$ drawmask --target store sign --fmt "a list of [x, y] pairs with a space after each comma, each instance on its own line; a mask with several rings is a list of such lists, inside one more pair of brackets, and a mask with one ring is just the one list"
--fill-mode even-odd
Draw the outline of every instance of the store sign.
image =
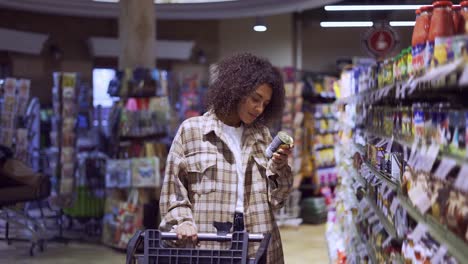
[[390, 54], [396, 47], [399, 41], [398, 34], [385, 22], [376, 22], [373, 27], [366, 32], [365, 33], [362, 38], [362, 43], [367, 52], [378, 58], [383, 58]]

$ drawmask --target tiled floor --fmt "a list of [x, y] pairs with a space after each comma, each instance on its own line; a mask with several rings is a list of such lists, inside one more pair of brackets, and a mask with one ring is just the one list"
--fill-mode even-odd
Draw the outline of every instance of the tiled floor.
[[[15, 242], [11, 245], [7, 245], [5, 241], [0, 241], [0, 264], [50, 264], [112, 264], [125, 263], [125, 253], [114, 250], [104, 246], [91, 244], [73, 243], [66, 245], [58, 243], [48, 243], [45, 251], [33, 257], [28, 256], [28, 244]], [[289, 264], [324, 264], [328, 263], [328, 253], [324, 235], [325, 229], [325, 225], [316, 226], [310, 225], [302, 225], [296, 228], [292, 227], [282, 227], [281, 232], [285, 254], [285, 262]]]

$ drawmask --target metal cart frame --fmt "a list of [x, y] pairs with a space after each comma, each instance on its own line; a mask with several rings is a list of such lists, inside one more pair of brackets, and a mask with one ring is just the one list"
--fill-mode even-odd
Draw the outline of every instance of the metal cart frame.
[[[127, 256], [126, 263], [129, 264], [141, 263], [146, 264], [154, 263], [163, 264], [266, 264], [266, 254], [271, 236], [270, 234], [249, 234], [245, 231], [225, 234], [219, 233], [220, 234], [198, 233], [198, 241], [213, 241], [224, 242], [231, 241], [231, 248], [226, 250], [220, 249], [186, 248], [170, 248], [164, 245], [163, 240], [177, 240], [177, 236], [175, 233], [161, 232], [155, 229], [150, 229], [143, 231], [137, 231], [130, 241], [127, 248]], [[255, 242], [260, 243], [259, 247], [254, 259], [248, 259], [248, 248], [249, 242]], [[143, 252], [137, 253], [137, 250], [141, 244], [143, 241]]]

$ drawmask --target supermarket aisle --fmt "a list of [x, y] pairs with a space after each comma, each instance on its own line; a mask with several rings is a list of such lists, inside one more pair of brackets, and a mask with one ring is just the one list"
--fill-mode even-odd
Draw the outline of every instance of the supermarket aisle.
[[287, 227], [279, 229], [282, 237], [285, 256], [285, 264], [324, 264], [329, 263], [328, 251], [325, 238], [326, 224], [321, 225], [302, 225], [298, 228]]
[[[66, 245], [55, 243], [49, 243], [45, 252], [37, 254], [35, 257], [29, 257], [28, 252], [28, 245], [24, 243], [14, 242], [13, 245], [8, 246], [5, 241], [0, 241], [0, 263], [31, 264], [47, 264], [51, 263], [64, 264], [116, 264], [125, 262], [125, 254], [100, 245], [73, 243]], [[325, 225], [318, 226], [308, 225], [303, 225], [297, 228], [289, 227], [282, 228], [281, 231], [285, 253], [285, 260], [287, 264], [323, 264], [328, 263], [328, 252], [324, 235], [325, 229]]]

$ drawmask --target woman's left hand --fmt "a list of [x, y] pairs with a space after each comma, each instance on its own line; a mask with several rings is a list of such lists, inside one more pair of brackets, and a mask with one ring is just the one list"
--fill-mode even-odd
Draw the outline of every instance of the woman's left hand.
[[282, 168], [283, 166], [287, 165], [288, 161], [288, 157], [292, 152], [293, 145], [290, 145], [282, 144], [275, 153], [273, 153], [272, 161], [275, 163], [278, 168]]

